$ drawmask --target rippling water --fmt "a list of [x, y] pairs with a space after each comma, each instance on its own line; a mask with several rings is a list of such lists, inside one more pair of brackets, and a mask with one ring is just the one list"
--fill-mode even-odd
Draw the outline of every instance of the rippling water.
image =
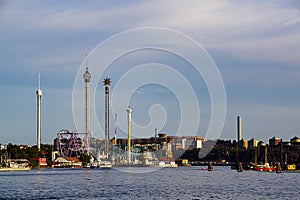
[[29, 199], [131, 199], [300, 199], [300, 173], [283, 173], [279, 174], [266, 172], [261, 172], [247, 171], [239, 173], [227, 167], [217, 167], [211, 172], [200, 170], [201, 167], [182, 167], [177, 168], [167, 168], [158, 170], [153, 168], [119, 168], [107, 170], [99, 169], [95, 170], [87, 169], [53, 169], [35, 170], [19, 172], [6, 172], [0, 173], [0, 198]]

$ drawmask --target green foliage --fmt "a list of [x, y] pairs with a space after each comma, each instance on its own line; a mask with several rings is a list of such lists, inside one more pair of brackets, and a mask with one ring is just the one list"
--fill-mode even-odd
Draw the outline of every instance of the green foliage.
[[[31, 147], [19, 145], [14, 145], [10, 143], [7, 146], [7, 150], [2, 150], [2, 152], [0, 152], [4, 155], [6, 152], [9, 159], [28, 159], [33, 158], [46, 157], [48, 167], [49, 166], [51, 166], [52, 154], [52, 145], [41, 145], [41, 152], [38, 152], [36, 145]], [[38, 162], [35, 160], [29, 162], [32, 167], [36, 167], [38, 166]]]
[[91, 158], [91, 153], [90, 155], [84, 154], [80, 154], [79, 160], [84, 164], [86, 164], [90, 162]]
[[29, 164], [32, 168], [36, 168], [38, 165], [38, 161], [36, 160], [31, 160], [30, 159]]

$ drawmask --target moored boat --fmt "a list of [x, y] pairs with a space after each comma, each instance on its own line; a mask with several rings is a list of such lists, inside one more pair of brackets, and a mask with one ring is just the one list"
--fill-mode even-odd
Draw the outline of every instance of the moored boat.
[[253, 169], [256, 171], [263, 171], [272, 172], [276, 170], [276, 168], [272, 166], [269, 165], [269, 163], [266, 163], [262, 165], [255, 165]]
[[26, 159], [9, 159], [7, 160], [6, 160], [5, 164], [1, 167], [0, 168], [0, 172], [13, 171], [24, 171], [31, 170], [31, 168], [28, 164], [28, 160]]
[[100, 161], [99, 164], [99, 168], [105, 169], [109, 169], [112, 168], [112, 163], [109, 161]]

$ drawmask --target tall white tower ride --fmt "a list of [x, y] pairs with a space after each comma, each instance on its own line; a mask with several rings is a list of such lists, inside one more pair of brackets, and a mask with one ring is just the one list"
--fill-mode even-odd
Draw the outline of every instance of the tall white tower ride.
[[89, 146], [90, 128], [90, 85], [91, 75], [89, 71], [88, 70], [88, 64], [87, 53], [86, 56], [86, 70], [83, 76], [85, 83], [85, 128], [86, 136], [87, 148], [89, 152]]
[[131, 110], [130, 106], [128, 106], [127, 111], [127, 115], [128, 127], [128, 131], [127, 146], [127, 161], [129, 165], [131, 162], [131, 131], [130, 133], [131, 129], [131, 116], [132, 108]]
[[37, 99], [37, 146], [39, 152], [41, 149], [41, 102], [42, 92], [40, 88], [40, 72], [38, 75], [38, 90], [36, 91]]

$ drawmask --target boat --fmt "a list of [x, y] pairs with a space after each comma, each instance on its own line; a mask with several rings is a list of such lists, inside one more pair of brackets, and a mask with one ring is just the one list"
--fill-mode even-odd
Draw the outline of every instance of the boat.
[[109, 169], [112, 168], [112, 163], [109, 161], [100, 161], [99, 164], [99, 168], [105, 169]]
[[168, 168], [175, 168], [179, 166], [175, 163], [175, 159], [174, 158], [162, 157], [164, 158], [159, 158], [159, 162], [158, 165], [159, 167]]
[[188, 161], [188, 159], [177, 159], [176, 162], [177, 165], [183, 167], [188, 167], [192, 166]]
[[[255, 163], [250, 167], [254, 170], [257, 171], [261, 171], [261, 172], [265, 171], [268, 172], [272, 172], [276, 171], [276, 167], [272, 166], [268, 163], [268, 148], [267, 144], [263, 145], [265, 146], [264, 159], [264, 163], [262, 164], [257, 164], [257, 158], [255, 158]], [[256, 156], [257, 156], [256, 152], [255, 155]]]
[[4, 167], [0, 167], [0, 172], [15, 171], [24, 171], [31, 170], [31, 168], [28, 164], [28, 160], [26, 159], [10, 159], [6, 160]]
[[262, 172], [263, 171], [272, 172], [276, 170], [276, 168], [272, 166], [269, 165], [269, 163], [267, 163], [260, 165], [258, 164], [254, 166], [254, 170], [257, 171], [261, 171]]
[[288, 164], [287, 166], [287, 170], [290, 171], [295, 171], [296, 169], [296, 165], [294, 164]]
[[98, 162], [97, 161], [93, 161], [90, 165], [91, 170], [92, 169], [96, 169], [98, 166]]

